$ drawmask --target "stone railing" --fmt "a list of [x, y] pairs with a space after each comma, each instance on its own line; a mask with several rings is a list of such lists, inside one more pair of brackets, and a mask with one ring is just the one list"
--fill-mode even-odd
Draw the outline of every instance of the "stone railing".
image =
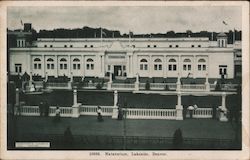
[[[213, 109], [211, 108], [198, 108], [194, 110], [193, 113], [193, 118], [212, 118], [213, 116]], [[190, 114], [188, 110], [186, 116], [186, 117], [190, 117]]]
[[[172, 90], [176, 90], [176, 83], [150, 83], [150, 89], [153, 90], [163, 90], [167, 89]], [[139, 89], [141, 90], [145, 90], [146, 83], [140, 83], [139, 85]]]
[[[85, 105], [81, 105], [79, 111], [81, 116], [82, 115], [95, 115], [96, 117], [97, 113], [97, 106], [91, 106]], [[102, 111], [102, 115], [105, 116], [111, 116], [113, 112], [113, 106], [100, 106]]]
[[[27, 116], [40, 116], [39, 106], [21, 106], [20, 109], [20, 115]], [[72, 108], [70, 107], [60, 107], [60, 116], [63, 117], [71, 117], [72, 113]], [[55, 116], [55, 112], [56, 108], [55, 106], [50, 106], [49, 111], [49, 116]], [[19, 112], [17, 108], [15, 110], [15, 114], [19, 114], [17, 113]]]
[[128, 108], [123, 110], [126, 110], [126, 117], [129, 119], [176, 119], [176, 110], [174, 109], [146, 109], [130, 108]]

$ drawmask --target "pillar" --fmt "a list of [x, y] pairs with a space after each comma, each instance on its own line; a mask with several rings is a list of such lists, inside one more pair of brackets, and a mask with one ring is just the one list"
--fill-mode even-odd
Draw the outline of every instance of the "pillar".
[[176, 91], [178, 91], [178, 93], [181, 89], [181, 84], [180, 77], [180, 73], [178, 73], [177, 81], [176, 86]]
[[228, 120], [228, 118], [226, 116], [227, 111], [226, 104], [226, 94], [224, 91], [222, 94], [222, 103], [221, 107], [220, 118], [219, 117], [220, 121], [227, 122]]
[[111, 90], [112, 88], [111, 84], [112, 86], [112, 72], [109, 72], [109, 82], [107, 84], [107, 90]]
[[19, 90], [20, 89], [16, 88], [16, 94], [15, 99], [16, 97], [16, 103], [15, 103], [17, 107], [19, 104]]
[[115, 119], [118, 117], [118, 105], [117, 107], [118, 99], [118, 93], [116, 89], [114, 92], [114, 102], [113, 111], [112, 118]]
[[81, 104], [79, 103], [77, 103], [77, 90], [75, 89], [73, 89], [73, 100], [72, 113], [72, 117], [75, 118], [79, 117], [80, 115], [80, 113], [79, 108]]
[[210, 91], [210, 85], [208, 79], [208, 73], [206, 73], [206, 82], [205, 83], [206, 91]]
[[48, 74], [49, 73], [45, 72], [45, 82], [49, 81], [48, 80]]
[[137, 92], [139, 89], [139, 73], [137, 73], [136, 76], [135, 89]]
[[70, 72], [70, 81], [72, 84], [73, 80], [73, 72]]
[[177, 98], [176, 113], [176, 120], [183, 120], [183, 107], [181, 103], [181, 92], [178, 92], [177, 95], [178, 98]]

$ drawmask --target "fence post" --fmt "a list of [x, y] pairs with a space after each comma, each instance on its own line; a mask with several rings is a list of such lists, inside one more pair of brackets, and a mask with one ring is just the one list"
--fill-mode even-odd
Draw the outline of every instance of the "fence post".
[[72, 117], [76, 118], [80, 116], [79, 108], [81, 104], [79, 103], [77, 103], [77, 90], [75, 89], [73, 89], [73, 100], [72, 113]]
[[113, 109], [112, 118], [115, 119], [118, 117], [118, 105], [117, 107], [118, 99], [118, 93], [116, 89], [114, 92], [114, 104]]
[[183, 106], [181, 104], [181, 92], [178, 92], [177, 94], [178, 98], [176, 108], [176, 120], [183, 120]]
[[228, 122], [226, 121], [228, 121], [228, 117], [227, 119], [226, 114], [227, 110], [226, 105], [226, 94], [224, 91], [222, 94], [222, 103], [221, 107], [220, 118], [219, 117], [220, 121]]
[[111, 89], [112, 81], [112, 74], [113, 73], [109, 72], [109, 82], [107, 84], [107, 90], [111, 90], [112, 88]]

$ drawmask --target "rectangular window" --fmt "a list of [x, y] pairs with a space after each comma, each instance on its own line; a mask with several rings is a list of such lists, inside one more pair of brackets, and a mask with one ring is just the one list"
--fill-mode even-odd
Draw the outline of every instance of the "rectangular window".
[[124, 64], [123, 68], [124, 72], [126, 70], [126, 66]]
[[51, 64], [51, 69], [54, 69], [54, 64]]
[[186, 67], [187, 69], [186, 65], [183, 65], [183, 70], [187, 70]]
[[94, 64], [91, 64], [91, 70], [95, 69], [94, 68]]
[[176, 45], [176, 48], [180, 47], [178, 46], [180, 45]]
[[52, 46], [54, 45], [50, 45], [50, 48], [54, 47]]
[[15, 72], [17, 73], [21, 73], [22, 71], [22, 65], [20, 64], [15, 64]]
[[198, 65], [198, 70], [201, 71], [201, 65]]
[[191, 68], [191, 65], [188, 65], [188, 69], [190, 72]]
[[64, 69], [67, 69], [67, 64], [64, 64]]
[[162, 70], [162, 65], [159, 65], [159, 70]]
[[63, 64], [60, 64], [60, 69], [63, 69]]
[[222, 68], [220, 68], [219, 71], [220, 74], [224, 74], [222, 72]]
[[172, 48], [172, 45], [169, 45], [169, 48]]
[[201, 46], [202, 45], [198, 45], [199, 49]]
[[172, 65], [169, 65], [168, 68], [169, 71], [173, 70], [172, 69]]
[[88, 71], [90, 69], [90, 65], [88, 63], [86, 67], [87, 69]]
[[50, 69], [50, 64], [47, 64], [47, 69]]
[[175, 65], [173, 65], [173, 70], [176, 71], [177, 70], [177, 66]]
[[38, 69], [41, 69], [41, 64], [38, 64]]
[[191, 45], [192, 48], [194, 48], [194, 45]]
[[37, 69], [37, 64], [34, 64], [34, 69]]
[[108, 71], [110, 71], [111, 67], [112, 66], [108, 65]]
[[73, 68], [75, 71], [76, 67], [76, 64], [73, 64]]
[[158, 66], [156, 65], [154, 65], [154, 70], [157, 70], [158, 68]]
[[206, 70], [206, 65], [203, 65], [203, 70]]
[[140, 70], [143, 70], [143, 64], [140, 64]]
[[224, 68], [224, 74], [227, 74], [227, 68]]
[[79, 71], [80, 67], [80, 64], [77, 64], [77, 68]]
[[150, 45], [147, 45], [148, 48], [150, 48]]

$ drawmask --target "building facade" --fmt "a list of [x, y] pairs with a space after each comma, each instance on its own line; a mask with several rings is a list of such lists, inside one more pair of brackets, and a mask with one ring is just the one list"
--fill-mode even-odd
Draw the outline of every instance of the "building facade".
[[217, 38], [217, 41], [209, 41], [209, 38], [195, 38], [191, 37], [179, 38], [112, 38], [64, 39], [57, 38], [53, 39], [41, 38], [27, 46], [23, 37], [18, 37], [16, 47], [10, 48], [9, 53], [10, 62], [9, 65], [11, 75], [23, 74], [26, 72], [33, 75], [38, 75], [42, 77], [51, 76], [57, 77], [61, 76], [74, 77], [98, 77], [103, 78], [111, 73], [118, 77], [131, 78], [136, 77], [137, 73], [141, 77], [161, 77], [165, 78], [172, 77], [184, 77], [203, 78], [207, 76], [210, 78], [222, 78], [230, 79], [235, 77], [235, 67], [234, 63], [235, 57], [235, 49], [233, 45], [228, 45], [225, 33], [220, 33]]

